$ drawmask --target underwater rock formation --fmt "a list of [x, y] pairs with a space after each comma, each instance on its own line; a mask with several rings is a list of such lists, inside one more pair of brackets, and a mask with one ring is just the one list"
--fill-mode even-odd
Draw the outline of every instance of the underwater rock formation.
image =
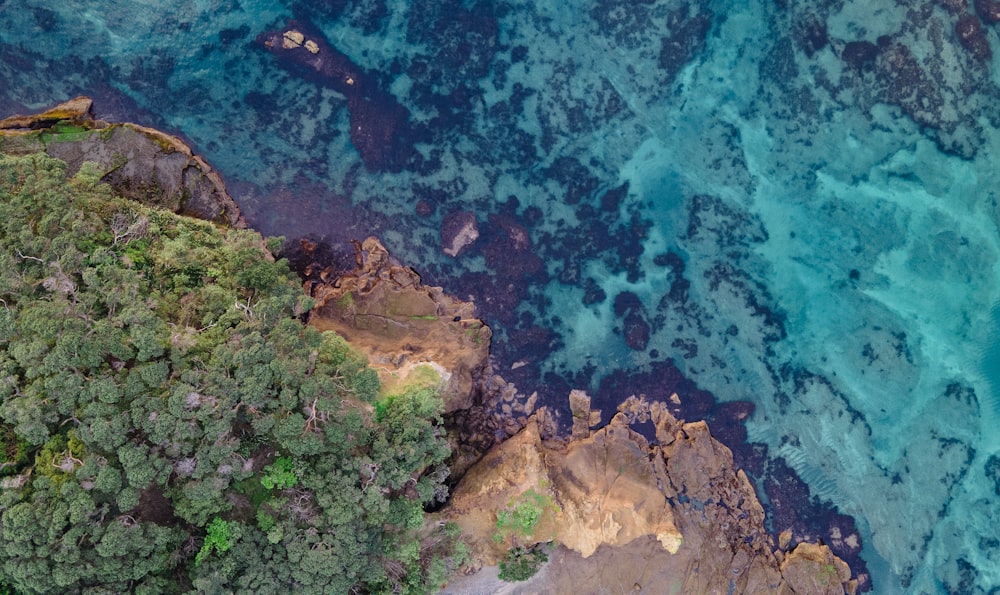
[[977, 59], [981, 61], [988, 61], [991, 56], [991, 51], [988, 39], [985, 32], [982, 27], [979, 19], [973, 15], [965, 15], [959, 19], [955, 26], [955, 32], [962, 46], [972, 54]]
[[412, 150], [408, 129], [409, 112], [391, 95], [379, 87], [377, 79], [352, 62], [349, 57], [332, 46], [323, 35], [304, 22], [294, 20], [285, 28], [261, 34], [257, 41], [279, 58], [281, 63], [292, 71], [320, 84], [334, 89], [346, 97], [350, 116], [350, 138], [368, 169], [374, 171], [400, 171]]
[[448, 214], [442, 222], [441, 231], [442, 250], [446, 255], [456, 258], [479, 238], [479, 230], [475, 214], [467, 211], [461, 211]]
[[56, 106], [40, 114], [25, 116], [18, 115], [0, 121], [0, 150], [12, 154], [44, 152], [67, 163], [69, 175], [75, 174], [85, 162], [95, 163], [100, 179], [123, 196], [178, 213], [236, 227], [246, 227], [245, 222], [236, 203], [229, 194], [220, 176], [179, 138], [150, 128], [128, 123], [110, 123], [95, 119], [92, 114], [92, 100], [81, 96]]

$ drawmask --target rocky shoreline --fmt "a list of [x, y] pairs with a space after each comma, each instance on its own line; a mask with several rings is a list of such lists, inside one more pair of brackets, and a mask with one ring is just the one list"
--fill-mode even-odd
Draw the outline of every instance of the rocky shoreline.
[[238, 228], [246, 227], [246, 222], [217, 172], [179, 138], [151, 128], [129, 123], [111, 123], [93, 118], [91, 98], [81, 96], [58, 105], [40, 114], [27, 116], [13, 116], [0, 121], [0, 152], [11, 154], [45, 153], [67, 163], [69, 175], [74, 175], [87, 161], [95, 164], [102, 181], [107, 182], [118, 194], [152, 205], [168, 209], [178, 214], [195, 217]]
[[[448, 297], [441, 288], [422, 286], [418, 273], [393, 260], [377, 238], [355, 244], [354, 264], [337, 269], [309, 261], [302, 270], [306, 290], [317, 302], [308, 322], [321, 329], [335, 330], [367, 357], [385, 386], [421, 382], [440, 388], [446, 400], [447, 425], [454, 452], [452, 462], [453, 496], [437, 516], [460, 524], [471, 549], [473, 569], [496, 563], [508, 548], [558, 541], [550, 567], [531, 582], [515, 588], [568, 591], [583, 578], [597, 589], [627, 586], [647, 592], [853, 593], [861, 587], [846, 563], [821, 544], [799, 543], [792, 548], [792, 535], [783, 534], [776, 545], [764, 526], [764, 511], [746, 474], [735, 466], [731, 450], [712, 437], [706, 422], [678, 420], [667, 404], [631, 395], [603, 428], [586, 395], [576, 390], [569, 396], [574, 423], [571, 436], [560, 436], [554, 417], [492, 371], [489, 361], [491, 332], [471, 304]], [[93, 119], [90, 100], [82, 96], [35, 116], [17, 116], [0, 121], [0, 151], [12, 153], [44, 152], [67, 162], [73, 172], [92, 161], [101, 179], [124, 196], [225, 225], [243, 228], [246, 223], [217, 173], [178, 138], [133, 124], [112, 124]], [[535, 499], [542, 515], [529, 534], [497, 534], [497, 515], [525, 497]], [[637, 427], [652, 423], [655, 440], [645, 438]], [[306, 262], [317, 246], [302, 242]]]
[[[530, 547], [542, 543], [558, 543], [546, 572], [515, 588], [495, 590], [486, 585], [461, 579], [446, 592], [571, 592], [586, 583], [588, 592], [613, 592], [625, 585], [635, 592], [660, 593], [856, 593], [859, 586], [846, 562], [836, 557], [826, 545], [803, 542], [790, 548], [791, 534], [784, 534], [776, 545], [764, 527], [765, 515], [748, 478], [734, 463], [731, 450], [713, 438], [705, 421], [686, 423], [674, 417], [665, 404], [630, 396], [606, 426], [592, 431], [590, 421], [600, 419], [600, 413], [589, 409], [589, 397], [578, 390], [569, 395], [575, 423], [571, 438], [542, 439], [548, 420], [544, 408], [532, 417], [523, 431], [489, 451], [462, 479], [439, 518], [459, 523], [476, 563], [495, 565], [512, 545]], [[541, 518], [529, 534], [508, 535], [497, 532], [497, 518], [504, 510], [533, 499], [541, 504]], [[655, 428], [655, 441], [649, 441], [635, 429], [650, 421]]]

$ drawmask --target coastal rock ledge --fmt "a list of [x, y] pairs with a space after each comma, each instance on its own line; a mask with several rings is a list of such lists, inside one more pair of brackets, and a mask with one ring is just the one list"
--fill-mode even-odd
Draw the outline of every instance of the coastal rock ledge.
[[[450, 593], [622, 592], [667, 593], [763, 593], [825, 595], [857, 592], [858, 585], [846, 563], [835, 556], [827, 546], [802, 542], [789, 551], [776, 545], [764, 526], [764, 512], [746, 475], [735, 467], [731, 451], [712, 437], [705, 422], [685, 423], [673, 417], [664, 404], [633, 397], [622, 404], [608, 425], [583, 436], [577, 430], [569, 441], [543, 439], [549, 423], [545, 409], [539, 410], [520, 433], [495, 447], [461, 479], [447, 507], [440, 512], [441, 520], [457, 522], [468, 540], [472, 559], [480, 565], [494, 566], [511, 547], [528, 547], [548, 543], [550, 562], [530, 581], [512, 584], [498, 583], [487, 572], [456, 578], [443, 592]], [[537, 511], [532, 528], [508, 527], [507, 520], [524, 518], [523, 510]], [[651, 421], [655, 429], [655, 444], [635, 430]], [[582, 393], [574, 391], [573, 399], [578, 410]]]
[[[475, 304], [448, 297], [442, 288], [422, 285], [419, 274], [397, 262], [375, 237], [355, 243], [356, 268], [334, 277], [325, 271], [306, 271], [306, 277], [318, 277], [321, 281], [307, 281], [305, 289], [316, 301], [309, 323], [321, 330], [332, 330], [347, 340], [353, 348], [364, 354], [379, 376], [384, 392], [392, 393], [407, 385], [424, 384], [440, 390], [447, 414], [473, 407], [481, 379], [487, 374], [491, 329], [475, 315]], [[309, 252], [312, 247], [304, 244], [304, 251]]]
[[92, 113], [92, 99], [81, 96], [58, 105], [42, 113], [28, 116], [19, 115], [0, 120], [0, 152], [11, 154], [43, 153], [66, 162], [69, 176], [75, 175], [86, 162], [90, 162], [102, 181], [107, 183], [122, 196], [181, 214], [239, 228], [246, 228], [246, 223], [218, 173], [179, 138], [151, 128], [129, 123], [110, 123], [95, 118]]

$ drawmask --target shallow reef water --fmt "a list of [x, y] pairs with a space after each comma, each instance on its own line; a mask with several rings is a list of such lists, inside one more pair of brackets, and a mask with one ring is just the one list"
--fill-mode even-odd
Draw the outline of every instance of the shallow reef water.
[[[570, 388], [587, 388], [605, 412], [634, 391], [664, 399], [677, 390], [693, 416], [707, 417], [756, 480], [775, 527], [831, 543], [875, 593], [975, 593], [1000, 589], [1000, 259], [1000, 168], [1000, 42], [994, 1], [956, 2], [570, 0], [566, 2], [441, 0], [168, 0], [159, 2], [0, 0], [0, 112], [36, 110], [81, 93], [93, 96], [98, 116], [153, 125], [180, 135], [221, 171], [252, 225], [266, 234], [327, 241], [333, 247], [374, 233], [400, 259], [459, 298], [472, 297], [497, 334], [494, 358], [503, 377], [559, 408]], [[265, 45], [267, 36], [295, 26], [341, 57], [336, 70], [317, 71]], [[442, 225], [473, 219], [479, 237], [455, 257], [442, 252]]]

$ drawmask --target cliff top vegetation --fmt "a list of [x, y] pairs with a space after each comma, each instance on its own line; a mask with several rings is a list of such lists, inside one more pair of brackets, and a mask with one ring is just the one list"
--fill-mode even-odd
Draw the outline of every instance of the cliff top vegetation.
[[42, 155], [0, 158], [0, 582], [23, 592], [205, 592], [302, 593], [423, 592], [436, 586], [461, 553], [451, 527], [424, 528], [423, 506], [446, 496], [448, 447], [440, 425], [441, 401], [432, 390], [421, 388], [379, 399], [377, 376], [340, 336], [303, 325], [299, 319], [312, 305], [284, 260], [274, 260], [260, 235], [179, 216], [115, 196], [88, 164], [67, 180], [65, 163]]

